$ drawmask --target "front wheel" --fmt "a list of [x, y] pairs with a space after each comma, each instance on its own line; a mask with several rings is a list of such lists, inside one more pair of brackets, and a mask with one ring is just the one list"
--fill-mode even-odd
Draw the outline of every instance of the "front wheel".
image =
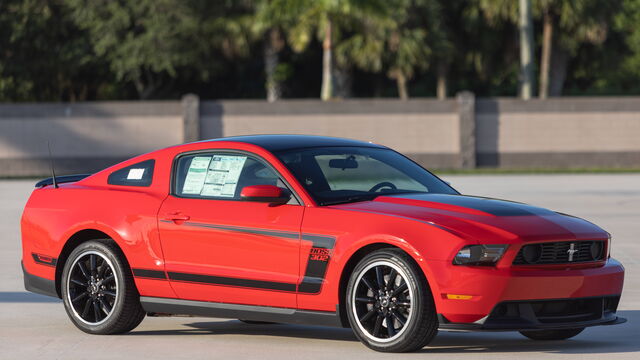
[[526, 337], [535, 340], [565, 340], [573, 337], [581, 333], [585, 328], [577, 328], [575, 329], [549, 330], [540, 330], [524, 331], [520, 331], [521, 334]]
[[61, 283], [62, 296], [66, 312], [76, 327], [85, 332], [93, 334], [114, 334], [127, 332], [133, 329], [143, 320], [145, 313], [140, 304], [139, 297], [130, 269], [118, 247], [112, 241], [113, 240], [94, 240], [83, 243], [73, 250], [64, 266]]
[[386, 352], [406, 352], [418, 350], [427, 345], [437, 333], [438, 323], [433, 299], [427, 282], [420, 269], [406, 253], [393, 249], [383, 249], [365, 256], [356, 266], [347, 285], [346, 304], [349, 322], [356, 336], [367, 346], [377, 351]]

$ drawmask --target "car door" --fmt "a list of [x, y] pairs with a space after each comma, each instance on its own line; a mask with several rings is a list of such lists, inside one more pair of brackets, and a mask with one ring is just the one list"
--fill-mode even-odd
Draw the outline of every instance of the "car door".
[[252, 154], [222, 151], [185, 154], [176, 159], [172, 176], [172, 192], [163, 203], [159, 212], [159, 228], [167, 274], [175, 292], [181, 299], [256, 305], [290, 307], [296, 307], [296, 286], [299, 276], [300, 229], [304, 208], [295, 197], [287, 204], [275, 206], [262, 202], [242, 201], [239, 196], [243, 187], [251, 185], [276, 185], [287, 188], [282, 179], [267, 162]]

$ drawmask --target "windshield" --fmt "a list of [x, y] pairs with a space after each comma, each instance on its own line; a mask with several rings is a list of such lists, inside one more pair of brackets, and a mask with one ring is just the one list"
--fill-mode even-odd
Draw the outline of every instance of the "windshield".
[[283, 151], [276, 154], [319, 205], [327, 205], [359, 201], [370, 200], [380, 195], [384, 195], [408, 193], [425, 193], [458, 194], [454, 189], [432, 174], [397, 152], [387, 149], [363, 147], [329, 147], [325, 148], [312, 148]]

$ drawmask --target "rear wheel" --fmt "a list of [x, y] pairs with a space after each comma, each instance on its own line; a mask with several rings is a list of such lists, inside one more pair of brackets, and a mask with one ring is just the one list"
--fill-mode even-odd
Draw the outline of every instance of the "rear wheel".
[[565, 340], [573, 337], [581, 333], [585, 328], [577, 328], [575, 329], [549, 330], [520, 331], [521, 334], [526, 337], [535, 340]]
[[418, 350], [427, 345], [437, 333], [438, 323], [433, 300], [429, 287], [420, 269], [406, 253], [393, 249], [384, 249], [372, 253], [364, 257], [355, 268], [348, 283], [346, 295], [347, 312], [350, 324], [356, 336], [367, 346], [377, 351], [388, 352], [406, 352]]
[[127, 332], [133, 329], [143, 320], [145, 313], [139, 302], [139, 295], [135, 286], [131, 271], [119, 249], [111, 240], [93, 240], [81, 244], [73, 250], [64, 266], [61, 285], [62, 295], [66, 311], [73, 323], [82, 331], [93, 334], [114, 334]]

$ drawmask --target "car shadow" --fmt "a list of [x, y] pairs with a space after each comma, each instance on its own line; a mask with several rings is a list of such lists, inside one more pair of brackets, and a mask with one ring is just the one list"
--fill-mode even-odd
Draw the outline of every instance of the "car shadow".
[[61, 300], [57, 298], [42, 295], [28, 292], [4, 292], [0, 291], [0, 303], [54, 303], [61, 302]]
[[640, 343], [637, 338], [640, 333], [640, 310], [618, 311], [619, 316], [627, 319], [626, 323], [613, 326], [600, 326], [589, 328], [575, 337], [564, 341], [536, 341], [528, 339], [516, 332], [506, 332], [502, 333], [490, 332], [462, 333], [440, 332], [431, 344], [420, 351], [420, 353], [444, 354], [449, 353], [475, 353], [535, 352], [565, 354], [623, 353], [640, 351]]
[[[535, 341], [525, 338], [516, 332], [480, 332], [470, 333], [448, 332], [441, 331], [428, 347], [423, 349], [417, 353], [468, 353], [481, 352], [485, 353], [520, 352], [533, 352], [575, 354], [639, 352], [640, 345], [636, 338], [640, 332], [640, 310], [618, 311], [619, 316], [627, 318], [628, 322], [624, 324], [613, 326], [605, 326], [589, 328], [574, 338], [564, 341]], [[237, 320], [224, 320], [220, 321], [193, 322], [185, 324], [186, 329], [167, 330], [133, 331], [129, 335], [192, 335], [196, 334], [229, 335], [252, 335], [345, 341], [357, 341], [351, 330], [325, 327], [279, 324], [246, 324]]]
[[313, 326], [286, 324], [247, 324], [238, 320], [221, 320], [217, 321], [196, 322], [183, 325], [189, 328], [184, 329], [166, 330], [138, 331], [131, 332], [130, 335], [191, 335], [195, 334], [230, 335], [254, 335], [278, 337], [290, 337], [312, 339], [334, 340], [339, 341], [357, 341], [351, 330], [347, 329], [331, 327]]

